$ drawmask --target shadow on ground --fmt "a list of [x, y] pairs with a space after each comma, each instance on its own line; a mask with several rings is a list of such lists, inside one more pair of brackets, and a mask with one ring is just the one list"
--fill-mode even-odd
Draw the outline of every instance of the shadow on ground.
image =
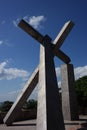
[[21, 124], [14, 124], [11, 126], [36, 126], [35, 122], [34, 124], [23, 124], [19, 123]]
[[81, 126], [82, 127], [76, 130], [87, 130], [87, 120], [86, 123], [82, 123]]
[[76, 121], [65, 121], [65, 124], [66, 130], [87, 130], [87, 116], [84, 117], [85, 116], [80, 116], [83, 117], [78, 120]]

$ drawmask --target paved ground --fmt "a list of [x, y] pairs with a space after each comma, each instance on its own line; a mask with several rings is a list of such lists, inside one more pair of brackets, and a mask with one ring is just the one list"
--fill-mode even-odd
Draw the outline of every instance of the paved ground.
[[10, 126], [7, 126], [3, 124], [0, 125], [0, 130], [36, 130], [36, 120], [27, 120], [29, 121], [16, 122], [12, 124], [14, 125]]
[[87, 130], [87, 116], [80, 116], [80, 119], [77, 121], [65, 121], [65, 126], [66, 130]]
[[[10, 126], [7, 126], [3, 124], [0, 125], [0, 130], [36, 130], [36, 120], [27, 120], [29, 121], [16, 122], [12, 124], [14, 125]], [[87, 116], [80, 116], [80, 120], [78, 121], [65, 121], [65, 126], [66, 130], [87, 130]]]

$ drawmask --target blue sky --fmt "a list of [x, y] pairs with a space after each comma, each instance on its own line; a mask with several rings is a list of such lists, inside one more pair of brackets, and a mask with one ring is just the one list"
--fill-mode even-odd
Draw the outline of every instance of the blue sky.
[[[87, 0], [81, 1], [83, 0], [55, 0], [51, 1], [47, 0], [15, 0], [0, 0], [0, 101], [9, 100], [15, 100], [18, 94], [22, 89], [32, 73], [36, 67], [39, 63], [39, 43], [32, 38], [26, 33], [17, 26], [17, 25], [21, 19], [25, 20], [35, 28], [43, 35], [47, 34], [54, 40], [65, 22], [72, 20], [75, 24], [75, 25], [69, 35], [66, 39], [61, 48], [61, 50], [67, 54], [71, 59], [71, 62], [74, 66], [75, 74], [75, 78], [77, 79], [82, 76], [87, 75], [87, 57], [86, 59], [87, 53]], [[59, 78], [59, 84], [61, 83], [60, 78], [60, 68], [61, 64], [65, 64], [57, 58], [55, 58], [55, 64], [56, 68], [57, 78]], [[36, 98], [37, 92], [37, 87], [30, 98]]]

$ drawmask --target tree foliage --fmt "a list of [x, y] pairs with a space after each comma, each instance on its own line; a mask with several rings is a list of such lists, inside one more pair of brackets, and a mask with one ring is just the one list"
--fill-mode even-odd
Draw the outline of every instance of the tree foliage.
[[24, 104], [23, 109], [27, 110], [30, 109], [37, 109], [37, 101], [33, 99], [32, 99], [28, 101]]
[[80, 78], [77, 80], [76, 80], [75, 84], [75, 88], [77, 96], [78, 104], [81, 106], [85, 106], [83, 107], [87, 106], [86, 103], [87, 105], [87, 76], [83, 76], [85, 77]]
[[[33, 109], [37, 109], [37, 101], [33, 99], [32, 99], [28, 101], [23, 105], [23, 109], [26, 110]], [[1, 112], [5, 112], [9, 111], [9, 110], [13, 104], [13, 102], [9, 101], [4, 101], [0, 106], [0, 110]]]
[[79, 94], [81, 94], [83, 96], [87, 96], [87, 76], [83, 76], [85, 77], [80, 78], [75, 82], [75, 86], [76, 90], [78, 93]]
[[0, 111], [3, 112], [7, 112], [11, 107], [13, 103], [14, 102], [8, 101], [6, 101], [2, 103], [0, 107]]

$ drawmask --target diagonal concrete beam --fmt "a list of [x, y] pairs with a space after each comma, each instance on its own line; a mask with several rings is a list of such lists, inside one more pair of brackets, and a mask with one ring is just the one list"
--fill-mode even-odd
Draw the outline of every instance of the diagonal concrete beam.
[[75, 24], [71, 21], [69, 21], [65, 23], [63, 27], [60, 31], [57, 36], [53, 42], [53, 43], [55, 46], [55, 50], [60, 48], [66, 38], [73, 27], [74, 25]]
[[37, 31], [25, 21], [22, 19], [18, 25], [20, 28], [21, 28], [35, 39], [42, 44], [43, 40], [44, 37]]
[[71, 61], [69, 57], [63, 52], [60, 50], [59, 49], [62, 45], [64, 41], [73, 27], [74, 25], [75, 24], [71, 21], [68, 21], [68, 22], [64, 24], [63, 28], [61, 30], [58, 34], [54, 41], [53, 40], [54, 47], [53, 51], [55, 56], [56, 56], [62, 60], [63, 62], [68, 63]]
[[26, 101], [27, 99], [31, 94], [38, 82], [39, 72], [39, 67], [37, 67], [29, 79], [22, 91], [15, 102], [12, 106], [8, 113], [7, 114], [4, 119], [4, 123], [7, 125], [12, 125], [12, 124], [19, 115], [20, 114], [20, 110]]

